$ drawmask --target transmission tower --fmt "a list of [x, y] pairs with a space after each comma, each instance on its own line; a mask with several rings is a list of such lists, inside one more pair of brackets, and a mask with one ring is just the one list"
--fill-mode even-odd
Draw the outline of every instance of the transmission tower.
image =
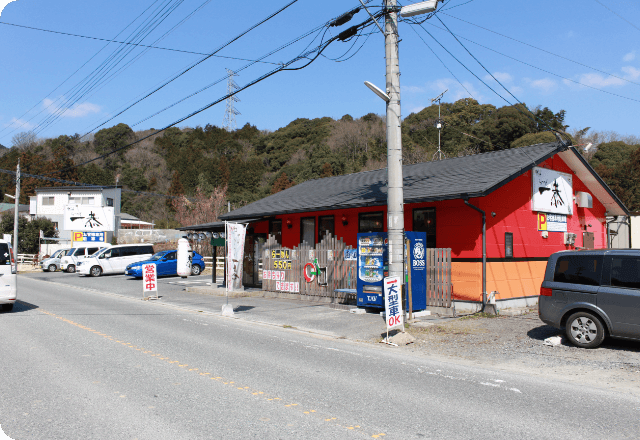
[[[241, 100], [234, 95], [227, 98], [226, 103], [226, 109], [224, 118], [223, 123], [223, 128], [230, 132], [237, 130], [236, 119], [236, 115], [242, 114], [235, 108], [234, 103]], [[238, 74], [230, 69], [226, 69], [228, 76], [227, 95], [232, 93], [239, 88], [239, 87], [234, 80], [234, 77]]]

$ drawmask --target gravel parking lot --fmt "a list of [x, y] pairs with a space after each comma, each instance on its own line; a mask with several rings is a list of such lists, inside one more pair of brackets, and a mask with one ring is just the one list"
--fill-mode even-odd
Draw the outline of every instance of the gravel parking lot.
[[[405, 345], [404, 349], [472, 364], [479, 364], [510, 371], [517, 371], [600, 387], [604, 387], [640, 395], [640, 341], [629, 341], [607, 338], [602, 346], [592, 350], [577, 348], [567, 342], [562, 331], [549, 326], [539, 320], [536, 309], [530, 309], [524, 315], [491, 317], [475, 315], [447, 320], [440, 320], [431, 324], [426, 320], [409, 327], [407, 331], [415, 338], [415, 344]], [[552, 347], [542, 344], [546, 338], [559, 335], [563, 336], [562, 345]]]

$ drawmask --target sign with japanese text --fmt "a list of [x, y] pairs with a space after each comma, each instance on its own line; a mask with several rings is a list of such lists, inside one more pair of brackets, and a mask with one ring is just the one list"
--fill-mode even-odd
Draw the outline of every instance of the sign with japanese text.
[[357, 259], [357, 249], [344, 249], [344, 260], [347, 261], [356, 261]]
[[114, 222], [115, 216], [113, 207], [86, 206], [70, 204], [65, 206], [64, 213], [64, 229], [72, 231], [114, 231]]
[[532, 211], [557, 214], [573, 215], [573, 198], [572, 175], [545, 168], [535, 167], [532, 174], [533, 177], [532, 182]]
[[559, 232], [567, 232], [567, 215], [557, 214], [538, 213], [538, 231]]
[[226, 283], [228, 291], [239, 291], [242, 287], [242, 279], [244, 255], [244, 249], [246, 233], [246, 224], [226, 223], [227, 251], [227, 276]]
[[149, 264], [142, 264], [143, 295], [146, 297], [148, 292], [156, 292], [157, 297], [157, 269], [156, 264], [151, 263]]
[[402, 285], [400, 277], [386, 277], [383, 282], [384, 286], [385, 307], [387, 330], [398, 327], [402, 328], [404, 327], [401, 294], [401, 289]]
[[73, 242], [106, 242], [106, 232], [78, 232], [74, 231], [72, 235], [73, 239]]

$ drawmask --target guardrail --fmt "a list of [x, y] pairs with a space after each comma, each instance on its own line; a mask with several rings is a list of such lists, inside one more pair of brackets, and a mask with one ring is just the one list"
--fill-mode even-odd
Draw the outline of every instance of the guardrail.
[[[224, 257], [216, 257], [216, 270], [224, 270]], [[209, 257], [205, 256], [203, 258], [205, 262], [205, 268], [211, 268], [212, 266], [213, 261], [213, 257]]]

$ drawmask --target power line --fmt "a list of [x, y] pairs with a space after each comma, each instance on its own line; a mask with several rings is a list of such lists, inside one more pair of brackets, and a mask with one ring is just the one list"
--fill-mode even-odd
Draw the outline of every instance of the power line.
[[[115, 50], [108, 58], [76, 87], [76, 90], [72, 96], [66, 99], [64, 103], [56, 109], [56, 111], [42, 122], [33, 131], [41, 131], [53, 123], [69, 109], [96, 88], [101, 81], [114, 69], [136, 48], [135, 46], [129, 47], [120, 44], [120, 48]], [[132, 34], [131, 41], [141, 42], [166, 19], [173, 11], [185, 1], [183, 0], [172, 0], [164, 6], [152, 17], [146, 19]], [[112, 74], [112, 77], [122, 71], [123, 67], [120, 67], [116, 72]], [[172, 31], [175, 27], [164, 34]]]
[[484, 27], [443, 12], [441, 13], [455, 19], [500, 36], [530, 47], [548, 54], [573, 63], [600, 73], [637, 85], [640, 85], [640, 83], [635, 82], [625, 78], [618, 76], [569, 58], [552, 52], [538, 47], [533, 45]]
[[[4, 22], [0, 22], [0, 24], [45, 32], [94, 40], [129, 45], [134, 45], [139, 47], [162, 50], [197, 55], [208, 55], [207, 53], [171, 48], [149, 45], [133, 43], [119, 40], [88, 36], [64, 32], [44, 29], [28, 26]], [[250, 59], [220, 55], [215, 55], [215, 57], [220, 58], [244, 61], [255, 61]], [[276, 65], [278, 64], [276, 63], [265, 61], [258, 61], [261, 63]]]
[[612, 13], [632, 26], [638, 30], [640, 30], [640, 28], [631, 22], [605, 5], [599, 1], [597, 0], [593, 0], [597, 3], [608, 10]]
[[[530, 67], [573, 83], [604, 93], [621, 98], [637, 102], [640, 102], [640, 100], [626, 96], [618, 94], [602, 89], [563, 76], [531, 64], [481, 44], [458, 34], [452, 34], [462, 39], [488, 50], [505, 57]], [[441, 28], [436, 25], [430, 24], [431, 26], [443, 31], [447, 31]]]
[[[111, 43], [108, 43], [104, 46], [77, 69], [63, 81], [53, 90], [46, 95], [44, 99], [45, 99], [53, 93], [65, 83], [87, 64]], [[150, 9], [158, 0], [156, 0], [149, 6], [138, 16], [117, 34], [114, 38], [116, 38]], [[41, 111], [9, 133], [10, 134], [14, 132], [18, 129], [23, 126], [30, 121], [36, 116], [44, 111], [44, 109]], [[42, 100], [37, 103], [30, 109], [22, 115], [17, 119], [19, 121], [27, 114], [40, 104]], [[10, 125], [1, 130], [0, 129], [0, 133], [1, 133], [12, 125]]]
[[193, 68], [211, 57], [224, 48], [228, 46], [240, 38], [280, 13], [298, 1], [299, 0], [292, 0], [292, 1], [267, 17], [261, 20], [247, 29], [226, 42], [209, 54], [189, 66], [154, 90], [102, 123], [88, 132], [93, 132], [129, 109], [161, 89]]
[[[303, 69], [315, 61], [330, 44], [337, 40], [345, 40], [347, 35], [355, 34], [360, 30], [371, 25], [374, 21], [370, 18], [359, 24], [351, 27], [323, 43], [315, 48], [304, 53], [294, 58], [278, 67], [255, 79], [234, 91], [212, 102], [168, 125], [146, 136], [124, 146], [115, 149], [109, 152], [97, 157], [79, 164], [49, 173], [46, 175], [64, 172], [87, 164], [114, 154], [140, 142], [182, 122], [254, 85], [281, 71], [291, 71]], [[304, 59], [310, 60], [305, 64], [298, 67], [288, 67], [295, 63]], [[381, 12], [376, 14], [379, 17], [385, 13]]]

